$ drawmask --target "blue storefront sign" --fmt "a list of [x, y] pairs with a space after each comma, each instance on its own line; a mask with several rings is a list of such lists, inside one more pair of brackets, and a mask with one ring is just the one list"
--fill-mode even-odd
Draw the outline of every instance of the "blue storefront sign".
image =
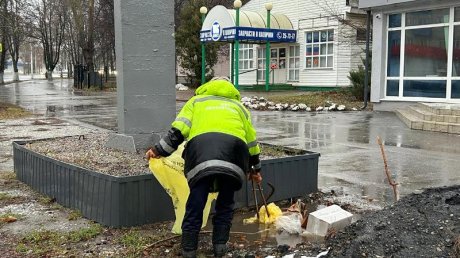
[[273, 42], [296, 42], [297, 31], [293, 30], [270, 29], [264, 28], [240, 27], [231, 27], [222, 29], [218, 22], [214, 22], [211, 30], [204, 30], [200, 32], [200, 42], [219, 41], [232, 41], [237, 40], [251, 42], [264, 42], [268, 41]]

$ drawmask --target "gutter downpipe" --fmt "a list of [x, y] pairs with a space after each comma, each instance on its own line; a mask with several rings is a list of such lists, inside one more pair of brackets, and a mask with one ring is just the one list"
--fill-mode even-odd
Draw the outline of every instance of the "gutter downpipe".
[[365, 68], [364, 89], [364, 106], [360, 109], [362, 110], [366, 109], [368, 105], [369, 85], [369, 74], [370, 44], [370, 32], [371, 14], [371, 10], [367, 10], [367, 19], [366, 40], [366, 47]]

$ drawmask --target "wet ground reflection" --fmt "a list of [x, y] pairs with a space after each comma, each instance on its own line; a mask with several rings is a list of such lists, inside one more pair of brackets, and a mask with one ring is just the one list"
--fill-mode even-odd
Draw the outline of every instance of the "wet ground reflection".
[[[385, 143], [390, 170], [400, 185], [402, 196], [422, 188], [458, 184], [460, 183], [460, 175], [458, 168], [458, 156], [460, 152], [460, 136], [438, 133], [410, 130], [391, 112], [324, 112], [320, 113], [252, 111], [252, 119], [258, 133], [258, 141], [322, 153], [319, 162], [319, 187], [323, 188], [336, 185], [346, 185], [352, 194], [369, 196], [383, 203], [391, 202], [391, 192], [386, 184], [382, 158], [376, 140], [379, 135]], [[71, 80], [55, 80], [51, 83], [43, 79], [0, 86], [0, 100], [20, 105], [37, 114], [75, 120], [115, 131], [117, 126], [116, 92], [96, 92], [84, 93], [73, 91]], [[177, 102], [177, 109], [182, 106], [184, 102]]]

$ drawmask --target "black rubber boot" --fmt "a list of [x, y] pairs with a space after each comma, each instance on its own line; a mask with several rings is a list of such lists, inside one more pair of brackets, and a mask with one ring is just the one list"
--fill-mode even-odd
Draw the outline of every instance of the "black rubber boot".
[[227, 243], [229, 239], [230, 230], [230, 226], [214, 226], [213, 228], [213, 232], [212, 239], [214, 256], [217, 257], [223, 257], [227, 252]]
[[199, 234], [197, 233], [187, 232], [183, 232], [182, 235], [182, 242], [181, 240], [182, 248], [182, 256], [185, 258], [195, 258], [196, 256], [196, 251], [198, 247], [198, 238]]

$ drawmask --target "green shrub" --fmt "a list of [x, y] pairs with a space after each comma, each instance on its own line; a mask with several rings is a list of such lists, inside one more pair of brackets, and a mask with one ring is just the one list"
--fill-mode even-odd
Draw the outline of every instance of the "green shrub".
[[[359, 66], [357, 70], [353, 70], [349, 72], [348, 78], [351, 82], [351, 86], [350, 90], [353, 96], [358, 100], [364, 100], [364, 86], [365, 70], [363, 66]], [[369, 90], [370, 88], [370, 82], [369, 84]]]

